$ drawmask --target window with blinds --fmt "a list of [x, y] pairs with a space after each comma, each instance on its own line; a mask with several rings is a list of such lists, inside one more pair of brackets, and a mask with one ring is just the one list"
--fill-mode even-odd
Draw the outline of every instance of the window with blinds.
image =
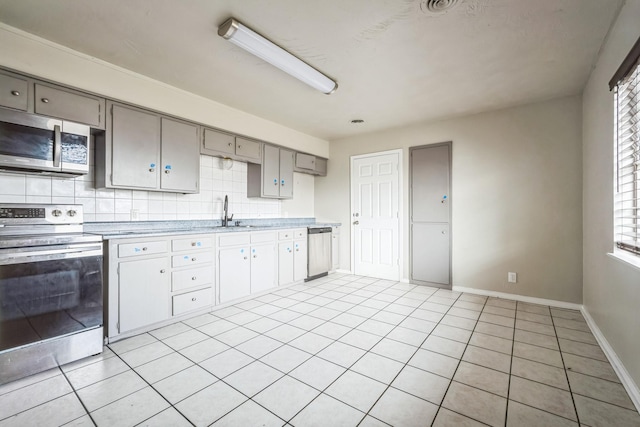
[[615, 94], [615, 124], [616, 158], [615, 199], [614, 214], [614, 237], [617, 248], [640, 256], [640, 38], [627, 58], [610, 83]]

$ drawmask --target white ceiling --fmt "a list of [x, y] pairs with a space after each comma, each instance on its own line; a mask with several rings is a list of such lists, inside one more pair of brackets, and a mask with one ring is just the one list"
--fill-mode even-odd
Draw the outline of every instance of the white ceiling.
[[[581, 93], [607, 31], [624, 0], [461, 0], [455, 8], [438, 16], [423, 12], [425, 0], [117, 0], [0, 0], [0, 20], [7, 24], [166, 83], [318, 137], [330, 140], [365, 132], [506, 107]], [[326, 96], [245, 52], [217, 35], [217, 26], [232, 16], [338, 81], [338, 92]], [[351, 119], [365, 119], [365, 124], [351, 125]]]

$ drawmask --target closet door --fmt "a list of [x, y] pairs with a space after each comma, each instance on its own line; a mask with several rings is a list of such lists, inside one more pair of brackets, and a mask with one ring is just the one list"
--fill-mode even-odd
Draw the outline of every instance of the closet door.
[[451, 196], [450, 192], [451, 182], [451, 143], [411, 148], [410, 161], [411, 196], [411, 280], [416, 283], [421, 283], [446, 287], [451, 287], [451, 227], [450, 221], [451, 215]]

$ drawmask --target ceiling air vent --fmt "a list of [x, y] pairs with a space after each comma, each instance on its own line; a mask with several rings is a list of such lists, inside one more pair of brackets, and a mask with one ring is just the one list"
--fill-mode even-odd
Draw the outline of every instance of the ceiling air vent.
[[459, 0], [422, 0], [421, 5], [421, 9], [424, 13], [431, 14], [438, 14], [446, 12], [451, 9], [457, 4], [459, 3]]

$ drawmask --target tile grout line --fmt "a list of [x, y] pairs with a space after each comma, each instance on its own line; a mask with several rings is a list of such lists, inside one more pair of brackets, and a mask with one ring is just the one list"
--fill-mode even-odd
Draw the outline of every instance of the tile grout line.
[[554, 319], [550, 309], [550, 316], [553, 328], [556, 335], [556, 339], [558, 346], [558, 351], [560, 355], [563, 366], [563, 369], [569, 390], [568, 390], [570, 395], [576, 417], [576, 420], [579, 426], [580, 424], [580, 417], [578, 413], [577, 407], [572, 389], [571, 383], [568, 374], [568, 372], [563, 353], [561, 349], [559, 338], [557, 335], [557, 332]]
[[516, 301], [515, 306], [513, 322], [513, 330], [512, 339], [511, 354], [509, 362], [509, 368], [508, 383], [506, 404], [505, 413], [505, 421], [504, 426], [507, 427], [508, 420], [508, 416], [510, 397], [511, 382], [513, 369], [513, 364], [515, 345], [516, 340], [515, 338], [518, 307], [518, 303]]
[[[177, 408], [161, 393], [149, 382], [137, 372], [135, 368], [130, 365], [117, 353], [112, 349], [111, 350], [113, 353], [132, 371], [144, 382], [159, 395], [162, 399], [168, 403], [170, 407], [174, 409], [186, 420], [193, 426], [195, 425]], [[101, 407], [102, 408], [112, 404], [134, 394], [143, 389], [140, 389], [120, 398]], [[163, 412], [169, 408], [165, 408], [146, 419], [135, 425], [138, 425], [146, 421]], [[97, 410], [101, 408], [95, 409]]]
[[[90, 419], [94, 426], [98, 426], [94, 419], [87, 407], [78, 394], [76, 389], [75, 387], [68, 378], [65, 372], [61, 369], [60, 370], [61, 372], [67, 382], [70, 386], [74, 395], [75, 395], [85, 411], [87, 416], [89, 416]], [[77, 419], [81, 418], [83, 417], [79, 417]]]
[[[450, 388], [454, 381], [455, 374], [456, 374], [462, 362], [470, 341], [480, 320], [479, 320], [489, 298], [485, 296], [485, 300], [483, 304], [483, 309], [478, 313], [480, 313], [469, 338], [461, 355], [459, 359], [455, 369], [449, 381], [449, 383], [444, 393], [441, 401], [436, 412], [432, 421], [431, 426], [434, 424], [441, 409], [447, 394]], [[446, 409], [468, 418], [472, 419], [479, 422], [484, 423], [476, 419], [449, 409], [445, 408]], [[456, 303], [464, 293], [462, 291], [456, 299]], [[449, 310], [444, 314], [446, 315]]]

